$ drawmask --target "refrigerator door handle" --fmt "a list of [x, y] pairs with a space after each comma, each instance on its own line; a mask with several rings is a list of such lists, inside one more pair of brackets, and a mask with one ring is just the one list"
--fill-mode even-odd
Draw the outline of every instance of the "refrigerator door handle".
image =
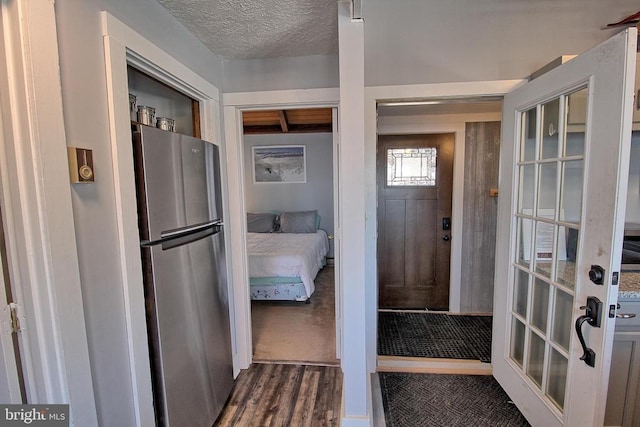
[[[161, 238], [156, 240], [150, 240], [141, 241], [140, 247], [148, 247], [162, 244], [164, 249], [179, 246], [183, 244], [189, 243], [219, 232], [223, 225], [222, 219], [215, 219], [215, 220], [200, 224], [164, 231], [160, 233]], [[183, 240], [190, 237], [194, 237], [191, 239], [186, 239], [186, 241], [178, 242], [173, 242], [179, 239]]]

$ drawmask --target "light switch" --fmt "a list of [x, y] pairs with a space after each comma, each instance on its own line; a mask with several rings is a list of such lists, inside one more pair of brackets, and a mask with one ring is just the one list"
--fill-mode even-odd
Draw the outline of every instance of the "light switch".
[[95, 181], [95, 177], [93, 165], [93, 158], [92, 151], [93, 150], [73, 147], [68, 147], [68, 154], [70, 177], [71, 183], [90, 183]]

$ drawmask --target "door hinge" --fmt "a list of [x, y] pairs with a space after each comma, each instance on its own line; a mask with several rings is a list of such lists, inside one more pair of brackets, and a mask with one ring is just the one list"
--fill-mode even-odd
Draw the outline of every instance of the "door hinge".
[[11, 331], [12, 333], [16, 333], [20, 331], [21, 330], [20, 321], [18, 316], [17, 309], [18, 305], [14, 302], [11, 302], [9, 305], [10, 314], [11, 318]]

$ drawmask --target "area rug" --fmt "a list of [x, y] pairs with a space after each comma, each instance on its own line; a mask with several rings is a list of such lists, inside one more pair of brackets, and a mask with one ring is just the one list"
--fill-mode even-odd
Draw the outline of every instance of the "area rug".
[[494, 378], [489, 376], [394, 373], [379, 373], [385, 417], [387, 427], [484, 427], [506, 427], [529, 426], [527, 421]]
[[336, 366], [340, 363], [336, 360], [335, 331], [334, 268], [326, 265], [318, 274], [314, 281], [316, 288], [310, 303], [287, 301], [252, 301], [252, 317], [253, 359], [257, 362], [281, 362], [318, 364]]
[[378, 323], [378, 354], [388, 356], [464, 359], [471, 359], [489, 363], [491, 358], [491, 338], [492, 316], [451, 315], [436, 313], [397, 312], [379, 312]]

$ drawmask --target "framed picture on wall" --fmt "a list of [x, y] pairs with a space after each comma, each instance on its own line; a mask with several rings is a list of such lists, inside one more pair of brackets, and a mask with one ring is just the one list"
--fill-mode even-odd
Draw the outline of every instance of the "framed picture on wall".
[[252, 147], [253, 171], [254, 183], [306, 183], [306, 163], [305, 146], [301, 145], [283, 145], [281, 146], [256, 146]]

